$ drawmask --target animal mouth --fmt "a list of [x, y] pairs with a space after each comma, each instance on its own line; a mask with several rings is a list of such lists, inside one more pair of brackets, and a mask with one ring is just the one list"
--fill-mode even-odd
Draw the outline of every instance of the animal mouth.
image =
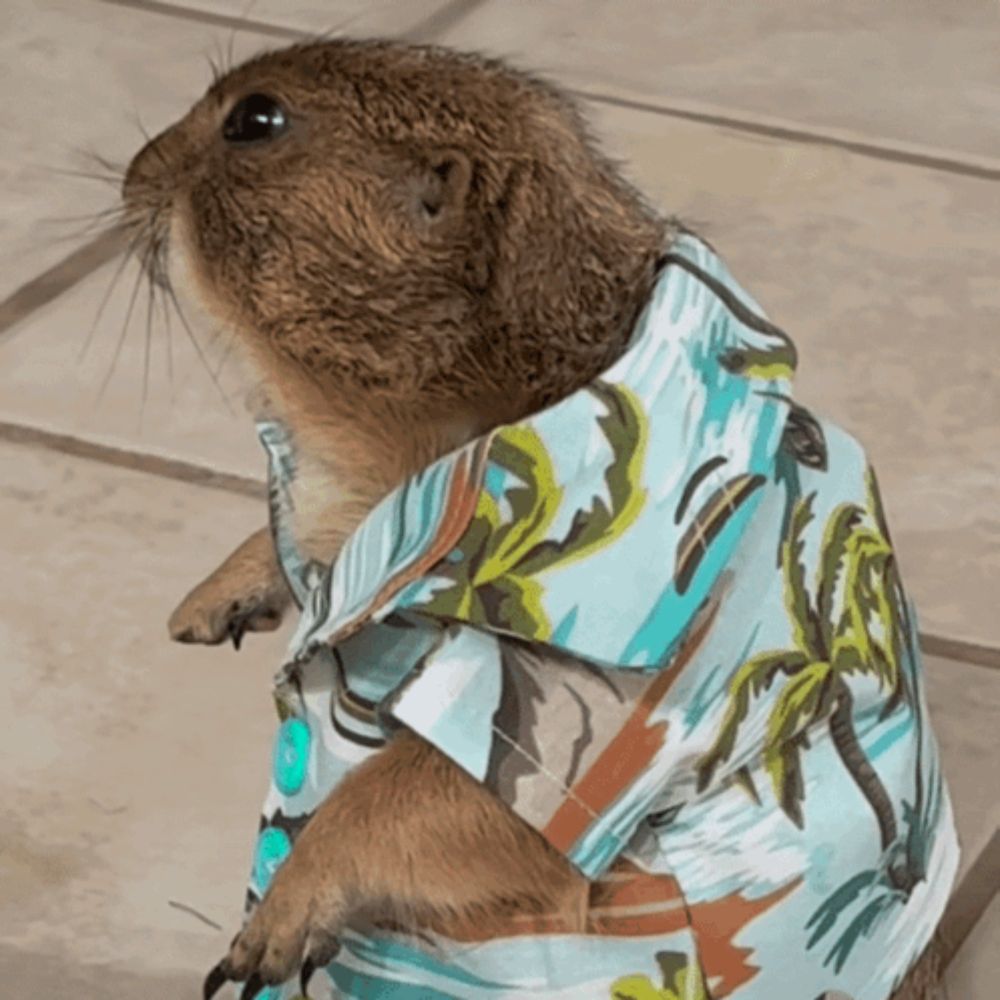
[[172, 212], [169, 204], [138, 210], [128, 211], [124, 224], [125, 236], [127, 241], [123, 264], [133, 259], [139, 264], [139, 280], [146, 280], [151, 301], [161, 298], [166, 312], [167, 306], [178, 314], [185, 326], [187, 325], [173, 282], [170, 271]]
[[157, 289], [165, 293], [172, 290], [168, 264], [170, 243], [170, 223], [165, 209], [155, 209], [145, 218], [134, 221], [127, 226], [131, 236], [129, 252], [136, 256], [143, 272], [153, 290]]
[[171, 314], [177, 318], [186, 337], [227, 409], [234, 412], [218, 378], [222, 366], [219, 361], [211, 364], [176, 290], [170, 262], [175, 248], [186, 255], [187, 241], [178, 229], [183, 220], [178, 214], [176, 201], [140, 184], [132, 184], [126, 172], [122, 192], [121, 220], [114, 226], [121, 235], [124, 248], [116, 271], [104, 296], [104, 304], [108, 301], [130, 263], [135, 262], [138, 266], [135, 283], [130, 296], [118, 349], [125, 338], [143, 284], [147, 289], [146, 328], [146, 358], [143, 377], [143, 406], [148, 392], [149, 347], [157, 306], [169, 333]]

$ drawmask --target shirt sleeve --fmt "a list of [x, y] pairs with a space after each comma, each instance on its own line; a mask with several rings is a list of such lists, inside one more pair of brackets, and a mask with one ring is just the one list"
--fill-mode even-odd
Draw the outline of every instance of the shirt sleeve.
[[483, 784], [540, 833], [588, 878], [598, 878], [620, 854], [663, 789], [662, 760], [668, 722], [654, 717], [678, 669], [673, 666], [655, 672], [602, 668], [576, 659], [559, 650], [460, 625], [444, 628], [440, 640], [384, 702], [381, 710], [391, 719], [422, 736]]

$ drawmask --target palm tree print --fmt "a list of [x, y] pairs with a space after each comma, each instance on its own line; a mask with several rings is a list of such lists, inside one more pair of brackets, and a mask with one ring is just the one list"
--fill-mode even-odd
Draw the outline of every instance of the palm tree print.
[[[844, 913], [853, 909], [853, 914], [825, 958], [824, 964], [832, 964], [838, 974], [846, 963], [855, 944], [862, 937], [869, 936], [896, 906], [905, 905], [912, 887], [926, 876], [944, 799], [944, 788], [939, 762], [932, 756], [926, 777], [924, 771], [925, 732], [922, 713], [917, 705], [914, 710], [917, 754], [913, 802], [903, 800], [902, 811], [906, 833], [883, 854], [877, 867], [859, 872], [831, 894], [809, 919], [806, 928], [813, 932], [806, 946], [811, 949], [832, 931]], [[911, 673], [911, 690], [917, 690], [916, 666], [919, 661], [905, 603], [907, 646], [904, 662]]]
[[[795, 500], [781, 551], [786, 606], [793, 625], [793, 648], [763, 653], [744, 664], [731, 681], [729, 703], [715, 742], [699, 763], [699, 790], [708, 786], [717, 768], [731, 756], [740, 726], [747, 716], [751, 701], [770, 689], [780, 676], [787, 677], [767, 721], [763, 761], [781, 807], [797, 826], [803, 826], [801, 753], [808, 747], [807, 730], [825, 721], [837, 754], [873, 812], [878, 827], [882, 853], [878, 867], [857, 873], [832, 893], [808, 920], [810, 949], [831, 932], [848, 910], [854, 912], [824, 960], [840, 972], [858, 940], [871, 934], [896, 906], [905, 905], [917, 883], [925, 878], [943, 801], [943, 785], [936, 759], [925, 776], [923, 720], [917, 698], [915, 631], [904, 595], [874, 475], [869, 469], [867, 505], [843, 504], [832, 513], [825, 526], [813, 594], [809, 592], [802, 560], [804, 530], [813, 518], [814, 494]], [[879, 722], [904, 703], [914, 713], [917, 745], [914, 800], [902, 802], [903, 835], [887, 790], [862, 749], [855, 730], [848, 677], [861, 674], [875, 677], [886, 696]], [[746, 767], [733, 776], [759, 801]]]
[[564, 496], [547, 449], [539, 434], [527, 423], [502, 428], [490, 444], [490, 459], [516, 481], [503, 493], [513, 516], [504, 518], [499, 500], [483, 489], [473, 520], [455, 555], [437, 570], [454, 582], [430, 599], [425, 609], [432, 614], [510, 630], [540, 640], [550, 639], [553, 630], [542, 604], [544, 589], [539, 577], [544, 571], [575, 561], [614, 541], [633, 524], [645, 502], [645, 491], [640, 484], [647, 439], [647, 418], [638, 399], [626, 386], [598, 381], [588, 387], [606, 406], [606, 414], [596, 420], [612, 450], [612, 461], [604, 473], [610, 504], [595, 495], [589, 508], [578, 509], [563, 539], [548, 537]]
[[655, 985], [649, 977], [641, 974], [622, 977], [612, 984], [611, 1000], [710, 1000], [702, 970], [696, 961], [692, 964], [682, 952], [658, 952], [655, 957], [663, 975], [663, 987]]
[[897, 820], [887, 790], [862, 750], [854, 727], [853, 696], [847, 679], [855, 675], [873, 675], [887, 695], [882, 719], [909, 696], [901, 665], [904, 638], [903, 601], [894, 557], [872, 474], [868, 475], [868, 509], [853, 503], [842, 504], [829, 517], [823, 535], [815, 584], [810, 594], [802, 559], [805, 529], [813, 519], [814, 493], [795, 501], [781, 552], [786, 607], [793, 626], [793, 647], [759, 654], [741, 667], [730, 684], [729, 703], [714, 744], [699, 762], [699, 790], [708, 786], [717, 768], [731, 756], [741, 724], [747, 717], [752, 700], [769, 690], [781, 676], [787, 678], [767, 719], [763, 763], [782, 809], [797, 826], [803, 826], [802, 751], [808, 747], [808, 730], [825, 721], [837, 753], [876, 817], [883, 852], [898, 840]]

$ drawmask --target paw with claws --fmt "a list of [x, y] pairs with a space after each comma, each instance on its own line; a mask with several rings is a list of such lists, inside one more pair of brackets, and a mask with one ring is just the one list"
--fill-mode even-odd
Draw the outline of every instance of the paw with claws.
[[246, 632], [273, 631], [281, 625], [284, 608], [271, 602], [266, 594], [245, 594], [235, 598], [216, 592], [210, 579], [189, 594], [171, 616], [168, 625], [170, 635], [173, 640], [184, 643], [220, 644], [228, 639], [238, 651]]
[[268, 987], [288, 982], [298, 976], [302, 995], [307, 997], [309, 982], [316, 969], [323, 968], [333, 960], [339, 949], [337, 930], [343, 926], [346, 911], [344, 894], [330, 874], [320, 875], [308, 859], [294, 851], [278, 871], [265, 897], [231, 945], [228, 954], [209, 973], [204, 984], [203, 997], [209, 1000], [228, 982], [243, 983], [240, 1000], [252, 1000]]
[[187, 643], [219, 644], [229, 639], [238, 650], [245, 632], [271, 631], [279, 627], [290, 601], [290, 595], [277, 567], [269, 532], [258, 532], [241, 545], [219, 568], [187, 595], [170, 617], [168, 628], [172, 640]]

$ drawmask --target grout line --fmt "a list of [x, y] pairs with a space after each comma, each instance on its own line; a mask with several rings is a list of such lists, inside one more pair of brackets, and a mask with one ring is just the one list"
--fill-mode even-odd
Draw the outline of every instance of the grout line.
[[[79, 247], [56, 264], [19, 287], [0, 303], [0, 336], [90, 275], [125, 249], [127, 240], [123, 230], [113, 228]], [[213, 13], [154, 0], [98, 0], [104, 3], [237, 29], [241, 29], [288, 39], [305, 39], [309, 33], [273, 24]], [[450, 0], [400, 37], [416, 41], [448, 29], [487, 0]]]
[[159, 0], [97, 0], [102, 3], [175, 18], [264, 35], [296, 41], [300, 41], [311, 36], [309, 32], [272, 23], [250, 19], [234, 15], [221, 14]]
[[924, 653], [1000, 670], [1000, 649], [981, 643], [941, 636], [931, 633], [920, 633], [920, 644]]
[[943, 951], [942, 959], [945, 969], [953, 961], [996, 895], [1000, 881], [1000, 829], [996, 829], [989, 840], [979, 853], [954, 891], [940, 923], [940, 935]]
[[134, 471], [170, 479], [194, 485], [227, 491], [256, 499], [266, 498], [268, 492], [264, 483], [253, 478], [232, 473], [220, 472], [200, 464], [144, 452], [138, 452], [28, 425], [0, 420], [0, 441], [44, 448], [64, 454]]
[[[1000, 166], [988, 161], [978, 163], [958, 158], [880, 144], [865, 140], [723, 113], [575, 89], [570, 91], [579, 98], [595, 103], [638, 110], [788, 141], [841, 148], [859, 155], [983, 179], [1000, 180]], [[42, 306], [56, 298], [112, 258], [125, 245], [120, 233], [110, 231], [81, 247], [37, 277], [26, 282], [0, 303], [0, 336]], [[306, 32], [271, 23], [209, 12], [159, 0], [97, 0], [106, 4], [286, 39], [299, 40], [309, 37]], [[412, 41], [424, 40], [447, 30], [470, 14], [487, 0], [450, 0], [440, 8], [401, 36]], [[990, 659], [989, 665], [996, 665], [998, 653], [988, 650], [974, 655]]]
[[[293, 41], [305, 41], [323, 34], [269, 22], [208, 11], [162, 0], [98, 0], [103, 3], [149, 13]], [[449, 0], [408, 30], [399, 33], [396, 37], [414, 42], [428, 40], [452, 27], [487, 0]]]
[[620, 96], [571, 88], [570, 92], [578, 98], [595, 103], [646, 112], [665, 117], [676, 118], [785, 141], [838, 148], [870, 158], [986, 180], [1000, 181], [1000, 163], [991, 159], [940, 154], [932, 151], [872, 140], [831, 130], [814, 129], [774, 120], [766, 121], [748, 115], [684, 106], [678, 103]]
[[[239, 474], [220, 472], [201, 464], [113, 446], [27, 424], [0, 420], [0, 441], [44, 448], [64, 454], [195, 485], [222, 490], [257, 499], [266, 498], [267, 489], [263, 481]], [[991, 669], [1000, 668], [1000, 649], [922, 631], [919, 638], [924, 653]]]
[[[586, 101], [700, 123], [789, 142], [838, 148], [869, 158], [985, 180], [1000, 181], [1000, 163], [992, 158], [957, 153], [948, 154], [902, 142], [877, 141], [836, 129], [812, 129], [791, 122], [686, 102], [623, 96], [568, 87], [569, 92]], [[167, 16], [292, 40], [303, 40], [314, 36], [309, 32], [272, 23], [206, 11], [160, 0], [97, 0], [104, 3]], [[451, 0], [397, 38], [411, 41], [427, 41], [447, 31], [484, 4], [487, 0]]]
[[126, 244], [126, 238], [122, 230], [112, 229], [78, 248], [53, 266], [22, 285], [0, 303], [0, 336], [32, 313], [52, 301], [122, 252]]
[[400, 38], [415, 42], [422, 41], [429, 41], [449, 30], [472, 13], [479, 7], [484, 5], [489, 0], [449, 0], [407, 31], [400, 34]]

